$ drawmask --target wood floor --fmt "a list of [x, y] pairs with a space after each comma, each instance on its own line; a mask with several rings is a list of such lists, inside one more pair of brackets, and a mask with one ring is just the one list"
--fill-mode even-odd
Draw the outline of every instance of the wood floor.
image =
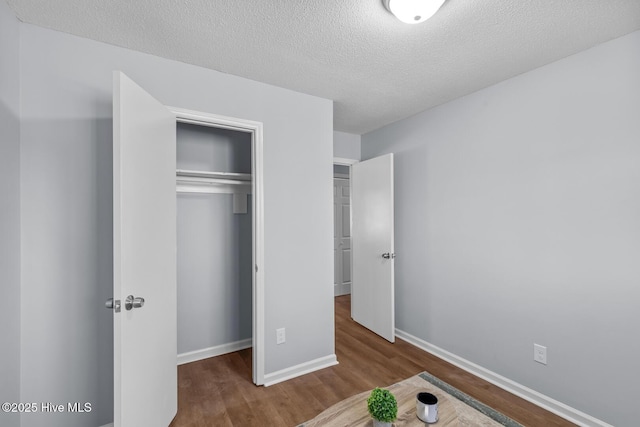
[[251, 380], [251, 350], [245, 350], [179, 366], [178, 371], [178, 413], [170, 427], [223, 426], [259, 426], [292, 427], [311, 419], [330, 406], [350, 396], [373, 388], [391, 385], [425, 370], [466, 393], [526, 426], [573, 426], [573, 424], [503, 390], [399, 339], [393, 345], [355, 323], [350, 317], [350, 296], [336, 297], [336, 353], [340, 365], [318, 371], [269, 387], [256, 387]]

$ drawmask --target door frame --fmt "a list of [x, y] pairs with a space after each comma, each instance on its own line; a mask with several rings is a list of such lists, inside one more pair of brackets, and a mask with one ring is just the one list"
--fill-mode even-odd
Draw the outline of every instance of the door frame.
[[359, 160], [344, 158], [334, 157], [333, 160], [333, 164], [336, 165], [342, 165], [351, 167], [353, 164], [358, 163], [361, 161]]
[[[351, 166], [359, 162], [359, 160], [345, 158], [333, 157], [333, 165], [348, 166], [349, 170], [347, 179], [349, 180], [349, 187], [351, 187]], [[353, 252], [352, 251], [350, 258], [350, 262], [352, 263]], [[334, 279], [335, 277], [335, 272], [336, 266], [334, 261]], [[335, 295], [335, 284], [334, 286], [334, 297]], [[335, 175], [332, 176], [335, 178]], [[351, 293], [351, 289], [349, 293]], [[350, 217], [351, 219], [351, 214]], [[335, 222], [335, 217], [334, 220]]]
[[252, 210], [252, 253], [253, 257], [252, 280], [252, 379], [255, 385], [263, 385], [265, 373], [265, 326], [264, 263], [264, 191], [263, 184], [264, 180], [263, 129], [263, 124], [259, 122], [200, 112], [174, 107], [166, 107], [175, 114], [177, 123], [186, 123], [195, 125], [239, 131], [251, 134]]

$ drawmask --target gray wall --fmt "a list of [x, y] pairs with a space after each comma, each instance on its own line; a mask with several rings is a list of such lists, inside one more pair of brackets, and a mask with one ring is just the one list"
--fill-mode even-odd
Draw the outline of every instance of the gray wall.
[[200, 126], [183, 123], [179, 123], [177, 127], [177, 169], [223, 172], [251, 173], [251, 137], [249, 133], [225, 129]]
[[361, 152], [361, 135], [335, 131], [333, 133], [333, 155], [334, 157], [360, 160]]
[[[177, 201], [178, 280], [178, 309], [177, 313], [178, 331], [178, 354], [189, 352], [238, 341], [252, 337], [252, 223], [251, 208], [244, 214], [233, 214], [233, 194], [211, 194], [179, 193]], [[206, 171], [251, 173], [251, 136], [247, 133], [180, 123], [177, 129], [177, 169]]]
[[[54, 416], [38, 415], [23, 418], [23, 427], [96, 426], [112, 421], [112, 314], [103, 306], [112, 291], [112, 190], [111, 186], [112, 114], [112, 71], [120, 69], [166, 105], [264, 122], [265, 216], [266, 374], [334, 354], [331, 241], [332, 107], [330, 101], [196, 67], [20, 23], [22, 106], [21, 126], [22, 232], [23, 257], [22, 298], [30, 303], [22, 306], [22, 401], [88, 401], [94, 404], [93, 412], [83, 415], [58, 414]], [[275, 346], [275, 328], [287, 327], [287, 344]]]
[[[640, 394], [639, 342], [640, 300], [640, 141], [640, 32], [636, 32], [362, 136], [363, 159], [394, 151], [395, 155], [396, 185], [396, 327], [490, 370], [616, 426], [637, 425], [637, 398]], [[533, 343], [548, 346], [548, 366], [533, 362]]]
[[350, 167], [346, 165], [334, 165], [333, 169], [334, 175], [335, 176], [336, 174], [341, 175], [349, 175], [350, 173]]
[[[0, 325], [2, 325], [2, 344], [0, 348], [0, 402], [20, 402], [20, 226], [20, 200], [19, 101], [19, 23], [4, 1], [0, 0], [0, 226], [0, 287], [2, 294], [0, 301]], [[15, 414], [0, 412], [0, 425], [11, 427], [19, 425], [19, 415]]]

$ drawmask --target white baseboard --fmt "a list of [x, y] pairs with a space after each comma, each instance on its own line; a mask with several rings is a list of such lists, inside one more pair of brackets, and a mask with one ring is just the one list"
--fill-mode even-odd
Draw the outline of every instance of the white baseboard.
[[110, 424], [106, 424], [102, 426], [99, 427], [113, 427], [114, 425], [114, 423], [108, 423]]
[[290, 379], [338, 364], [338, 362], [335, 354], [330, 355], [288, 368], [268, 374], [264, 375], [264, 386], [270, 386]]
[[501, 388], [561, 417], [580, 426], [587, 427], [614, 427], [607, 423], [569, 406], [509, 379], [471, 362], [403, 331], [396, 329], [395, 332], [397, 337], [456, 366]]
[[351, 293], [351, 284], [347, 284], [335, 285], [334, 283], [334, 296], [337, 296], [346, 295]]
[[252, 347], [252, 339], [248, 337], [248, 339], [220, 345], [203, 349], [180, 354], [177, 357], [177, 364], [180, 365], [188, 363], [237, 351]]

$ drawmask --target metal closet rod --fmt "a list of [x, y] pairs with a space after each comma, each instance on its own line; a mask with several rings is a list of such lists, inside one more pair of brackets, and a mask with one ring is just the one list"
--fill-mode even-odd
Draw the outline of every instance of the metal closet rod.
[[[205, 182], [204, 179], [215, 180], [235, 181], [239, 181], [243, 183], [251, 182], [252, 178], [251, 174], [240, 173], [224, 172], [218, 172], [198, 171], [177, 169], [176, 172], [176, 177], [191, 180], [191, 178], [205, 178], [200, 182]], [[193, 181], [201, 181], [195, 179]]]

